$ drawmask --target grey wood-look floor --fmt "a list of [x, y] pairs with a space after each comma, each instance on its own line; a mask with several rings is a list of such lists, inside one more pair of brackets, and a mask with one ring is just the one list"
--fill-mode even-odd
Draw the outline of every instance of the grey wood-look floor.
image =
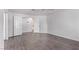
[[7, 50], [79, 50], [79, 42], [77, 41], [72, 40], [57, 36], [48, 34], [40, 33], [25, 33], [25, 34], [18, 36], [14, 37], [10, 37], [9, 39], [4, 41], [4, 49]]

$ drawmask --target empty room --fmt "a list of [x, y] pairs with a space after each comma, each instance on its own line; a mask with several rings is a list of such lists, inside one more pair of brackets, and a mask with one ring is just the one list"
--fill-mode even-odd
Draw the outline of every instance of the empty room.
[[0, 49], [5, 50], [79, 50], [79, 9], [0, 9]]

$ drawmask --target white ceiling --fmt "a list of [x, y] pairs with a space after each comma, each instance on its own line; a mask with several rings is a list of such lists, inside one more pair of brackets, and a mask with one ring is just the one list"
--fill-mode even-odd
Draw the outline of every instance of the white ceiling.
[[50, 14], [54, 12], [54, 9], [8, 9], [8, 12], [20, 13], [25, 14], [35, 14], [33, 15], [42, 14], [47, 14], [45, 15]]

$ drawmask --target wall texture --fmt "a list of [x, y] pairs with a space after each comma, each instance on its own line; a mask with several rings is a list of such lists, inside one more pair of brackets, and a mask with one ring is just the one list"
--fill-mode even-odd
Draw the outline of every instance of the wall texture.
[[30, 29], [30, 25], [32, 24], [27, 24], [27, 19], [28, 21], [29, 16], [21, 14], [14, 13], [10, 12], [8, 12], [8, 32], [9, 30], [8, 35], [10, 37], [14, 35], [14, 16], [16, 16], [17, 15], [22, 17], [22, 30], [23, 34], [25, 32], [31, 32], [32, 29]]
[[48, 33], [55, 35], [56, 35], [67, 38], [74, 40], [75, 40], [79, 41], [79, 10], [75, 9], [69, 10], [70, 9], [66, 10], [60, 10], [62, 9], [58, 10], [55, 10], [53, 14], [49, 15], [48, 16]]

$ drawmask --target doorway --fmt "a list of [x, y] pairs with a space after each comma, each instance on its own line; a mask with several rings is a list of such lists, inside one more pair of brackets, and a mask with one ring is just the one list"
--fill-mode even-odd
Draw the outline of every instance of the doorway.
[[34, 31], [34, 23], [32, 22], [34, 22], [32, 17], [23, 17], [22, 20], [22, 33], [31, 32], [33, 33]]
[[22, 27], [23, 33], [27, 32], [38, 33], [47, 33], [47, 23], [46, 16], [40, 15], [35, 16], [37, 15], [33, 16], [27, 17], [23, 17], [22, 23]]

